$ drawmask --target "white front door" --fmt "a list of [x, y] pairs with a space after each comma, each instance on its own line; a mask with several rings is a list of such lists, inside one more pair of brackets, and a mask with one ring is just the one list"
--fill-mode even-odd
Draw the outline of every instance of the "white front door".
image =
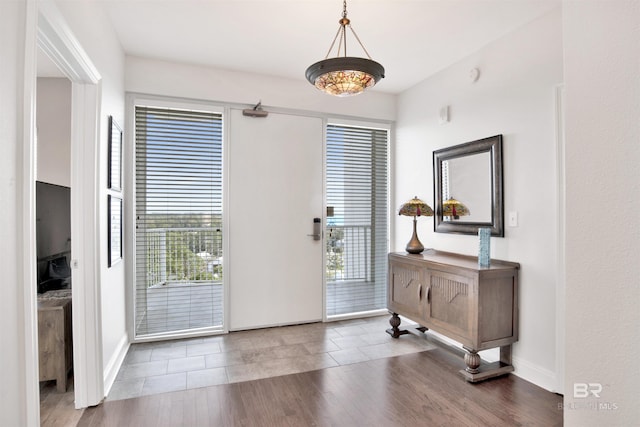
[[272, 113], [266, 118], [243, 117], [241, 110], [232, 110], [230, 115], [229, 156], [229, 200], [228, 204], [229, 242], [228, 268], [229, 292], [229, 330], [236, 330], [323, 320], [323, 241], [312, 238], [314, 218], [322, 218], [323, 198], [323, 119]]

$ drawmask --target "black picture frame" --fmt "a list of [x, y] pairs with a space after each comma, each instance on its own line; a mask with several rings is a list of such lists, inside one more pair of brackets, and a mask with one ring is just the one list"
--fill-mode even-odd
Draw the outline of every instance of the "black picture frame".
[[122, 151], [123, 131], [113, 118], [113, 116], [109, 116], [108, 125], [109, 130], [108, 143], [108, 188], [117, 191], [122, 191]]
[[108, 195], [108, 201], [107, 205], [108, 213], [108, 267], [115, 265], [118, 261], [122, 260], [122, 239], [123, 235], [122, 230], [122, 214], [123, 210], [122, 205], [122, 198], [111, 195]]

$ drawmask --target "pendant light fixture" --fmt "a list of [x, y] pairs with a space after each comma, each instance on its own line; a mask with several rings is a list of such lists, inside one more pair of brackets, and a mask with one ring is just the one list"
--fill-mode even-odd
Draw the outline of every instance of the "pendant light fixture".
[[[328, 94], [341, 97], [359, 94], [369, 87], [373, 87], [384, 75], [384, 69], [382, 65], [372, 59], [353, 29], [347, 16], [346, 0], [344, 0], [342, 17], [339, 21], [339, 27], [327, 54], [324, 60], [314, 63], [306, 69], [306, 79], [317, 88]], [[347, 56], [347, 27], [348, 27], [368, 58], [353, 57]], [[338, 40], [336, 57], [328, 58], [336, 44]]]

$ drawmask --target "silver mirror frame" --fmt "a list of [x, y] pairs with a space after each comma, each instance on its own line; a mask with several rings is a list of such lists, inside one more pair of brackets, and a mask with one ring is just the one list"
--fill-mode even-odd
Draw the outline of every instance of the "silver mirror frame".
[[[479, 227], [491, 227], [491, 235], [495, 237], [504, 237], [504, 218], [503, 185], [502, 140], [502, 135], [497, 135], [490, 137], [433, 151], [433, 162], [435, 209], [434, 231], [442, 233], [471, 234], [477, 235]], [[445, 221], [442, 214], [442, 162], [460, 157], [483, 153], [488, 151], [491, 161], [491, 222], [485, 222]]]

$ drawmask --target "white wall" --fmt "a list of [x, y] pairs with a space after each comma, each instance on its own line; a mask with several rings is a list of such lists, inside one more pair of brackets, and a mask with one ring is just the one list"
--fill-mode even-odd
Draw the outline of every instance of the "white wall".
[[[505, 213], [516, 210], [519, 214], [519, 227], [505, 227], [505, 238], [491, 238], [491, 257], [520, 262], [520, 339], [514, 346], [514, 363], [517, 374], [548, 389], [556, 387], [555, 366], [556, 218], [556, 189], [554, 98], [554, 87], [562, 81], [562, 42], [561, 13], [558, 9], [504, 37], [401, 94], [399, 98], [395, 158], [394, 202], [396, 207], [416, 195], [433, 206], [432, 150], [499, 134], [503, 134], [504, 186]], [[477, 256], [478, 237], [433, 232], [433, 217], [419, 219], [419, 235], [424, 246]], [[395, 240], [393, 250], [402, 251], [411, 234], [411, 221], [395, 217]], [[438, 124], [438, 111], [446, 105], [450, 106], [451, 120], [445, 124]], [[475, 83], [470, 82], [469, 73], [474, 66], [480, 68], [480, 79]]]
[[[108, 137], [108, 116], [112, 115], [119, 124], [124, 124], [124, 54], [108, 19], [103, 13], [99, 2], [58, 1], [58, 6], [69, 26], [102, 77], [101, 84], [102, 91], [98, 170], [100, 191], [97, 204], [100, 215], [99, 223], [100, 235], [100, 272], [103, 354], [105, 386], [108, 390], [111, 385], [128, 344], [126, 325], [125, 270], [126, 262], [120, 262], [111, 268], [107, 268], [107, 159]], [[128, 188], [123, 188], [123, 195], [126, 195]]]
[[[631, 426], [640, 423], [639, 393], [640, 373], [637, 362], [640, 346], [640, 120], [640, 3], [636, 1], [602, 2], [598, 1], [564, 2], [563, 23], [566, 99], [566, 216], [566, 329], [565, 426]], [[573, 392], [575, 383], [598, 383], [603, 386], [599, 397], [582, 398], [580, 386], [576, 397]]]
[[382, 93], [370, 92], [354, 97], [340, 98], [327, 95], [316, 89], [304, 80], [293, 80], [262, 75], [168, 62], [128, 56], [126, 60], [126, 91], [221, 102], [248, 104], [252, 106], [261, 100], [264, 108], [275, 107], [326, 113], [336, 115], [348, 115], [363, 118], [383, 120], [394, 120], [396, 112], [395, 107], [396, 96]]
[[65, 78], [38, 78], [37, 85], [36, 121], [37, 125], [37, 155], [36, 178], [39, 181], [70, 187], [71, 139], [71, 82]]

